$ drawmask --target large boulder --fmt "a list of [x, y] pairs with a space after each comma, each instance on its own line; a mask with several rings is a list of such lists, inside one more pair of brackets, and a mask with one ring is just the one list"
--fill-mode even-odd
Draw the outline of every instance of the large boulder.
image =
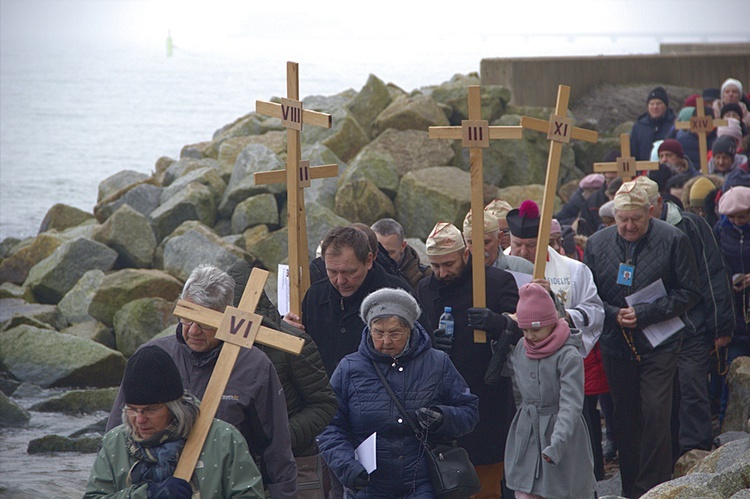
[[227, 140], [233, 137], [260, 135], [272, 130], [283, 131], [280, 120], [259, 114], [253, 112], [238, 118], [234, 122], [230, 123], [215, 131], [212, 137], [212, 143], [215, 150], [223, 144]]
[[83, 390], [72, 390], [30, 406], [30, 410], [40, 412], [49, 412], [60, 413], [73, 416], [85, 414], [90, 414], [99, 411], [109, 412], [113, 406], [118, 390], [118, 387], [103, 388]]
[[288, 261], [288, 231], [286, 227], [269, 234], [265, 237], [255, 242], [247, 249], [255, 255], [265, 268], [276, 270], [278, 264]]
[[[530, 200], [535, 201], [541, 211], [545, 189], [543, 184], [533, 184], [531, 185], [524, 185], [504, 187], [497, 190], [497, 198], [504, 200], [514, 207], [519, 207], [522, 202], [526, 200]], [[559, 197], [556, 195], [553, 209], [553, 213], [557, 212], [561, 209], [562, 203]]]
[[603, 137], [600, 135], [596, 143], [592, 143], [581, 141], [573, 141], [571, 142], [575, 157], [575, 161], [576, 167], [586, 174], [593, 172], [593, 164], [599, 162], [603, 162], [605, 157], [611, 150], [615, 150], [619, 152], [620, 148], [619, 137]]
[[727, 382], [729, 386], [729, 397], [722, 427], [722, 432], [735, 431], [741, 431], [750, 432], [750, 428], [748, 428], [748, 421], [750, 418], [750, 404], [747, 403], [750, 398], [750, 357], [738, 357], [733, 361], [727, 378]]
[[[368, 132], [364, 129], [348, 109], [341, 107], [332, 111], [332, 125], [330, 129], [313, 126], [305, 127], [302, 136], [302, 145], [308, 145], [319, 143], [331, 150], [338, 157], [343, 161], [347, 162], [353, 158], [361, 148], [369, 142]], [[304, 109], [309, 109], [306, 105], [309, 99], [304, 99], [303, 104]]]
[[361, 151], [357, 158], [367, 155], [369, 164], [375, 164], [382, 162], [394, 166], [399, 178], [409, 172], [435, 166], [450, 166], [455, 156], [455, 152], [449, 141], [430, 139], [428, 131], [420, 130], [405, 130], [387, 129], [376, 138]]
[[311, 203], [306, 205], [307, 232], [308, 242], [308, 254], [310, 260], [314, 259], [316, 250], [322, 240], [330, 229], [336, 226], [345, 226], [349, 225], [351, 221], [338, 215], [329, 209], [316, 203]]
[[211, 158], [198, 159], [188, 158], [184, 158], [173, 162], [168, 166], [164, 172], [162, 184], [165, 187], [169, 186], [179, 178], [186, 175], [192, 171], [207, 168], [212, 169], [220, 173], [221, 169], [218, 161]]
[[122, 195], [105, 200], [97, 204], [94, 208], [94, 214], [99, 222], [102, 223], [108, 219], [117, 209], [124, 205], [128, 205], [142, 215], [148, 215], [159, 206], [159, 201], [163, 188], [149, 183], [141, 183], [122, 193]]
[[150, 175], [132, 170], [123, 170], [108, 177], [99, 183], [97, 199], [97, 204], [117, 194], [128, 190], [136, 185], [149, 181]]
[[284, 169], [285, 165], [278, 156], [268, 147], [258, 144], [250, 144], [244, 148], [237, 158], [219, 207], [220, 215], [229, 218], [237, 204], [250, 196], [261, 193], [279, 194], [286, 191], [286, 184], [277, 184], [255, 185], [254, 173], [258, 172]]
[[450, 123], [445, 113], [431, 97], [424, 95], [415, 95], [396, 98], [377, 118], [373, 126], [373, 133], [377, 135], [389, 128], [400, 130], [416, 129], [425, 131], [431, 126], [448, 126]]
[[196, 143], [184, 145], [180, 151], [180, 159], [185, 158], [202, 159], [206, 158], [211, 157], [211, 149], [212, 141], [204, 141]]
[[63, 297], [58, 304], [58, 308], [68, 324], [75, 324], [94, 320], [88, 311], [92, 299], [104, 279], [105, 273], [101, 270], [95, 269], [86, 272], [79, 280]]
[[140, 345], [151, 339], [156, 333], [165, 329], [171, 324], [176, 324], [177, 320], [172, 313], [174, 309], [175, 303], [158, 298], [144, 298], [132, 301], [123, 306], [114, 316], [114, 328], [116, 349], [126, 357], [130, 357]]
[[228, 180], [231, 176], [233, 170], [235, 166], [237, 158], [244, 148], [251, 144], [255, 144], [262, 145], [268, 148], [281, 158], [285, 158], [286, 154], [286, 131], [270, 131], [260, 135], [235, 137], [225, 140], [220, 146], [218, 156], [222, 177]]
[[11, 282], [17, 284], [22, 284], [28, 276], [29, 270], [35, 265], [49, 256], [61, 245], [63, 241], [58, 235], [44, 233], [37, 236], [30, 245], [25, 245], [0, 262], [0, 282]]
[[32, 439], [27, 447], [26, 453], [33, 455], [37, 454], [67, 452], [84, 453], [89, 453], [93, 454], [97, 452], [101, 437], [84, 437], [74, 438], [58, 435], [47, 435], [39, 438]]
[[385, 110], [392, 100], [391, 95], [386, 84], [376, 76], [371, 74], [368, 79], [365, 85], [360, 91], [357, 96], [346, 104], [347, 109], [351, 112], [351, 114], [363, 128], [368, 137], [371, 137], [371, 130], [372, 124], [380, 113]]
[[211, 226], [216, 222], [217, 214], [216, 203], [213, 192], [207, 186], [197, 183], [190, 183], [151, 213], [150, 216], [158, 242], [168, 235], [184, 222], [190, 220], [198, 220], [205, 225]]
[[40, 225], [39, 234], [51, 230], [55, 230], [62, 231], [69, 228], [79, 226], [85, 223], [97, 223], [93, 215], [78, 208], [59, 203], [57, 203], [50, 208], [46, 214]]
[[269, 193], [264, 193], [249, 198], [239, 203], [234, 210], [231, 218], [232, 230], [233, 234], [239, 234], [243, 232], [248, 228], [258, 225], [264, 224], [268, 226], [276, 226], [280, 225], [279, 216], [279, 209], [275, 197]]
[[[471, 203], [471, 186], [470, 174], [455, 167], [433, 167], [410, 172], [402, 178], [395, 201], [397, 219], [404, 228], [406, 237], [426, 238], [436, 223], [440, 221], [450, 222], [460, 228]], [[485, 204], [497, 196], [497, 188], [485, 185], [483, 197]]]
[[116, 262], [118, 255], [116, 251], [100, 243], [83, 237], [79, 237], [62, 244], [48, 257], [38, 263], [30, 269], [26, 284], [41, 303], [57, 303], [75, 285], [85, 272], [94, 269], [105, 271], [110, 270]]
[[89, 307], [89, 314], [96, 319], [108, 326], [112, 326], [116, 312], [126, 304], [137, 299], [149, 297], [160, 297], [167, 301], [175, 301], [181, 293], [182, 284], [179, 280], [163, 271], [152, 269], [124, 269], [106, 275], [91, 300]]
[[381, 218], [393, 218], [397, 214], [392, 201], [373, 181], [367, 178], [361, 178], [345, 183], [339, 190], [335, 199], [335, 213], [354, 222], [360, 222], [369, 226]]
[[115, 338], [113, 330], [97, 320], [88, 320], [88, 321], [77, 323], [61, 330], [61, 333], [79, 337], [87, 340], [96, 342], [112, 349], [116, 349]]
[[379, 189], [393, 199], [398, 189], [399, 177], [397, 172], [395, 163], [392, 162], [392, 157], [386, 153], [374, 148], [369, 148], [365, 146], [350, 163], [344, 174], [339, 178], [339, 192], [343, 186], [356, 180], [368, 179]]
[[190, 171], [175, 179], [168, 187], [164, 188], [159, 199], [159, 203], [163, 204], [184, 189], [189, 184], [195, 182], [206, 186], [213, 194], [216, 205], [220, 201], [226, 186], [226, 184], [219, 173], [217, 169], [210, 167], [202, 167]]
[[126, 267], [145, 268], [151, 267], [154, 253], [157, 243], [151, 225], [146, 217], [132, 208], [128, 205], [123, 205], [94, 232], [93, 239], [115, 250], [118, 254], [117, 265], [122, 268]]
[[255, 261], [255, 257], [239, 247], [224, 240], [210, 229], [197, 222], [186, 222], [165, 240], [161, 254], [162, 267], [164, 271], [184, 282], [195, 268], [202, 264], [210, 264], [225, 270], [238, 261], [242, 259], [253, 265]]
[[[462, 120], [468, 120], [468, 89], [470, 85], [481, 85], [481, 80], [475, 72], [469, 75], [455, 75], [451, 80], [432, 89], [431, 96], [437, 102], [448, 106], [453, 111], [449, 117], [451, 125], [460, 126]], [[484, 120], [492, 121], [498, 118], [505, 112], [505, 107], [512, 96], [509, 88], [497, 85], [482, 85], [480, 89], [481, 103], [481, 115]]]
[[6, 329], [12, 327], [10, 322], [16, 319], [14, 323], [18, 323], [18, 318], [23, 317], [31, 319], [25, 323], [40, 323], [57, 330], [66, 326], [66, 321], [56, 306], [52, 305], [34, 304], [27, 303], [20, 299], [9, 298], [0, 300], [0, 330]]
[[[303, 145], [301, 152], [304, 159], [309, 161], [311, 166], [333, 164], [338, 164], [338, 173], [337, 177], [333, 177], [320, 179], [312, 179], [310, 187], [304, 189], [305, 202], [310, 203], [315, 202], [329, 209], [333, 209], [337, 190], [339, 177], [343, 174], [348, 166], [329, 149], [321, 144]], [[286, 223], [286, 211], [282, 212], [282, 225]]]
[[122, 354], [97, 343], [49, 330], [23, 325], [3, 332], [3, 340], [0, 344], [0, 361], [16, 379], [46, 387], [82, 387], [89, 386], [102, 387], [119, 385], [125, 366], [125, 359]]
[[11, 427], [22, 427], [27, 426], [30, 420], [30, 414], [19, 404], [0, 391], [0, 429]]

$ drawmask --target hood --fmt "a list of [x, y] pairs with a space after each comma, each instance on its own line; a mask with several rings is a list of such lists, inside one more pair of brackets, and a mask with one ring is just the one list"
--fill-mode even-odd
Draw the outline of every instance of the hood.
[[580, 350], [583, 344], [582, 336], [582, 332], [579, 330], [571, 327], [570, 331], [570, 335], [568, 339], [565, 343], [565, 345], [573, 345], [576, 349]]

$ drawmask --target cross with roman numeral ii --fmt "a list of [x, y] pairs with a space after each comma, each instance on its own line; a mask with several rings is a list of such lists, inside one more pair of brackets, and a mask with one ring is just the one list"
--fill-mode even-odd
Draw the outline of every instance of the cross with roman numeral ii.
[[262, 326], [262, 317], [254, 313], [269, 272], [254, 267], [238, 307], [228, 306], [223, 313], [200, 306], [185, 300], [178, 301], [173, 315], [217, 329], [216, 338], [224, 342], [201, 403], [200, 414], [190, 433], [173, 476], [189, 481], [193, 473], [209, 429], [218, 407], [241, 348], [250, 348], [256, 342], [299, 355], [304, 345], [304, 339]]
[[593, 170], [598, 173], [617, 172], [617, 176], [625, 182], [631, 181], [633, 177], [637, 176], [639, 171], [659, 170], [659, 162], [642, 161], [638, 161], [631, 156], [630, 145], [630, 138], [629, 134], [620, 134], [620, 143], [621, 153], [614, 163], [593, 163]]

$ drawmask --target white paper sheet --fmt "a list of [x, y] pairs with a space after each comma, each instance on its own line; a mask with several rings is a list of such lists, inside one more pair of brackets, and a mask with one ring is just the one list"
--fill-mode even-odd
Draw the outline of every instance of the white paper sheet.
[[533, 278], [532, 274], [528, 274], [509, 270], [508, 272], [513, 276], [519, 289], [524, 285], [531, 282]]
[[[679, 317], [675, 317], [649, 326], [643, 329], [644, 334], [654, 348], [656, 347], [684, 327], [683, 321]], [[659, 298], [667, 295], [663, 281], [660, 279], [626, 297], [626, 301], [630, 307], [639, 303], [651, 303]]]
[[360, 462], [368, 473], [371, 473], [377, 469], [376, 456], [376, 436], [377, 432], [375, 432], [362, 442], [355, 450], [355, 459]]
[[288, 313], [290, 309], [290, 295], [289, 272], [289, 266], [284, 264], [278, 264], [277, 281], [277, 300], [279, 313], [282, 317]]

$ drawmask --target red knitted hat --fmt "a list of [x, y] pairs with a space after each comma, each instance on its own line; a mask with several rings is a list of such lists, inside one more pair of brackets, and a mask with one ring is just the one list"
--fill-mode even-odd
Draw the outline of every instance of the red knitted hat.
[[516, 312], [519, 327], [523, 329], [539, 329], [545, 326], [557, 324], [558, 318], [557, 311], [550, 295], [541, 285], [533, 283], [527, 283], [519, 289], [519, 299]]
[[671, 152], [675, 154], [680, 158], [684, 158], [684, 153], [683, 148], [680, 142], [674, 139], [667, 139], [658, 147], [658, 153], [665, 151]]

